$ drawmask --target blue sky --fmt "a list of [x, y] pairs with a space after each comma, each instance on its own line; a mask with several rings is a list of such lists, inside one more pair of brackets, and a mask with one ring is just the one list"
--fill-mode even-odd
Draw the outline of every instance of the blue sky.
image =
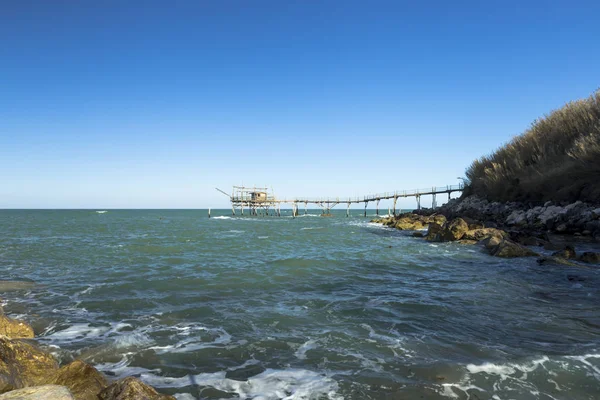
[[[280, 1], [154, 1], [37, 1], [0, 2], [0, 208], [188, 208], [227, 207], [227, 198], [213, 189], [240, 184], [272, 186], [279, 196], [354, 196], [368, 193], [454, 184], [473, 159], [488, 153], [528, 127], [533, 120], [571, 100], [588, 96], [599, 87], [598, 19], [600, 3], [575, 1], [431, 2]], [[400, 205], [412, 208], [412, 200]]]

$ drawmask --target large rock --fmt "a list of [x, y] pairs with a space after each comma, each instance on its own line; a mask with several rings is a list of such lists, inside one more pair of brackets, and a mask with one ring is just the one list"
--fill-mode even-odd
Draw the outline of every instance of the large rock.
[[454, 241], [462, 239], [465, 234], [469, 229], [468, 223], [461, 218], [456, 218], [450, 222], [445, 225], [443, 230], [441, 233], [442, 241]]
[[100, 392], [109, 385], [104, 376], [92, 366], [80, 360], [76, 360], [57, 371], [52, 383], [68, 387], [76, 400], [97, 400]]
[[34, 333], [32, 327], [26, 323], [18, 320], [12, 319], [4, 315], [0, 309], [0, 335], [6, 336], [10, 338], [34, 338]]
[[419, 219], [412, 218], [408, 217], [405, 217], [398, 219], [395, 224], [396, 229], [403, 230], [418, 230], [423, 228], [424, 227], [423, 222]]
[[429, 224], [427, 233], [426, 238], [428, 241], [439, 242], [437, 241], [442, 241], [441, 237], [441, 233], [443, 229], [442, 226], [434, 222]]
[[462, 238], [466, 240], [475, 240], [480, 241], [493, 236], [503, 238], [507, 236], [507, 233], [501, 230], [493, 228], [481, 228], [467, 231]]
[[166, 395], [159, 394], [155, 389], [145, 384], [138, 379], [133, 377], [128, 377], [115, 382], [99, 393], [98, 398], [101, 400], [175, 400], [175, 397]]
[[0, 395], [0, 400], [76, 400], [74, 399], [67, 387], [56, 385], [45, 385], [41, 386], [38, 386], [20, 389], [16, 390]]
[[592, 252], [583, 252], [579, 258], [580, 261], [587, 263], [592, 263], [596, 264], [600, 263], [600, 253]]
[[512, 241], [508, 239], [504, 239], [497, 245], [493, 247], [489, 247], [490, 254], [497, 257], [509, 258], [522, 257], [535, 256], [539, 256], [539, 254], [526, 247]]
[[4, 336], [0, 336], [0, 393], [4, 393], [11, 390], [48, 383], [48, 379], [55, 373], [58, 368], [58, 364], [51, 355], [43, 351], [36, 346], [19, 339], [10, 339]]

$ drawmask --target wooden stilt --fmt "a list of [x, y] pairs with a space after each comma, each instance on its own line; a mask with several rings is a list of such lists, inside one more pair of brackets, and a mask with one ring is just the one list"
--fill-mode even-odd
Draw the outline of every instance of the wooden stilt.
[[365, 218], [367, 215], [367, 209], [368, 201], [365, 201], [364, 216]]
[[393, 207], [393, 215], [396, 216], [396, 205], [398, 197], [395, 194], [394, 198]]
[[208, 218], [211, 218], [211, 210], [209, 207], [208, 212]]

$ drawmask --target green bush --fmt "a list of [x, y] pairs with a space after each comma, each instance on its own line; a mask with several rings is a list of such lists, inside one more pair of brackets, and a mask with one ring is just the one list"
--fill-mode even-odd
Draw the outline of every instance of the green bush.
[[518, 201], [538, 203], [549, 200], [558, 201], [574, 201], [579, 200], [600, 204], [600, 89], [588, 98], [568, 103], [563, 107], [534, 122], [529, 129], [492, 153], [473, 162], [465, 173], [470, 182], [470, 192], [495, 201]]

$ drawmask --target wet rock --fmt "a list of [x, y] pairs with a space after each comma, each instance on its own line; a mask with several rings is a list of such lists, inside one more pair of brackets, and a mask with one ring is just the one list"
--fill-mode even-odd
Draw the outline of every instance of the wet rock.
[[583, 252], [579, 258], [579, 260], [586, 263], [599, 264], [600, 262], [600, 253], [592, 252]]
[[395, 228], [401, 230], [416, 230], [423, 229], [424, 227], [423, 223], [421, 220], [408, 217], [404, 217], [402, 218], [401, 218], [396, 221]]
[[426, 238], [429, 241], [437, 242], [442, 241], [441, 234], [442, 230], [442, 226], [436, 223], [430, 223], [428, 227]]
[[543, 247], [545, 250], [554, 251], [558, 251], [563, 249], [565, 247], [562, 245], [550, 242], [545, 242], [543, 243]]
[[413, 237], [420, 238], [424, 237], [424, 236], [423, 232], [420, 232], [416, 231], [418, 232], [413, 232], [412, 235]]
[[450, 222], [445, 225], [441, 233], [442, 241], [453, 241], [460, 240], [469, 229], [468, 224], [461, 218], [456, 218]]
[[42, 386], [38, 386], [19, 389], [0, 395], [0, 400], [75, 400], [75, 399], [66, 387], [57, 385], [44, 385]]
[[98, 394], [98, 399], [103, 400], [175, 400], [175, 397], [166, 395], [159, 394], [155, 389], [145, 384], [138, 379], [133, 377], [127, 377], [113, 383]]
[[10, 339], [4, 336], [0, 336], [0, 394], [11, 390], [48, 383], [48, 379], [53, 375], [58, 368], [58, 364], [51, 355], [43, 351], [36, 346], [20, 339]]
[[465, 239], [461, 239], [457, 241], [457, 243], [467, 245], [473, 245], [478, 243], [478, 241], [476, 240]]
[[102, 390], [108, 386], [108, 382], [104, 376], [92, 366], [80, 360], [77, 360], [61, 368], [57, 371], [52, 383], [68, 387], [76, 400], [97, 400], [97, 396]]
[[470, 230], [464, 233], [463, 239], [480, 241], [492, 236], [496, 236], [501, 238], [507, 236], [507, 233], [501, 230], [493, 228], [482, 228], [478, 229]]
[[508, 239], [504, 239], [496, 246], [490, 249], [490, 254], [497, 257], [507, 258], [524, 257], [535, 256], [539, 256], [539, 254], [528, 248], [519, 244]]
[[490, 252], [497, 248], [504, 239], [502, 237], [496, 236], [490, 236], [480, 241], [479, 243], [484, 245], [485, 248]]
[[526, 213], [524, 211], [520, 210], [515, 210], [507, 217], [505, 221], [506, 225], [510, 226], [521, 225], [526, 225], [527, 223]]
[[22, 321], [16, 320], [3, 315], [0, 309], [0, 335], [6, 336], [10, 338], [34, 338], [34, 333], [32, 327], [28, 324]]
[[565, 246], [562, 250], [555, 252], [551, 255], [554, 257], [559, 257], [565, 259], [574, 259], [576, 258], [576, 254], [575, 249], [571, 246]]

